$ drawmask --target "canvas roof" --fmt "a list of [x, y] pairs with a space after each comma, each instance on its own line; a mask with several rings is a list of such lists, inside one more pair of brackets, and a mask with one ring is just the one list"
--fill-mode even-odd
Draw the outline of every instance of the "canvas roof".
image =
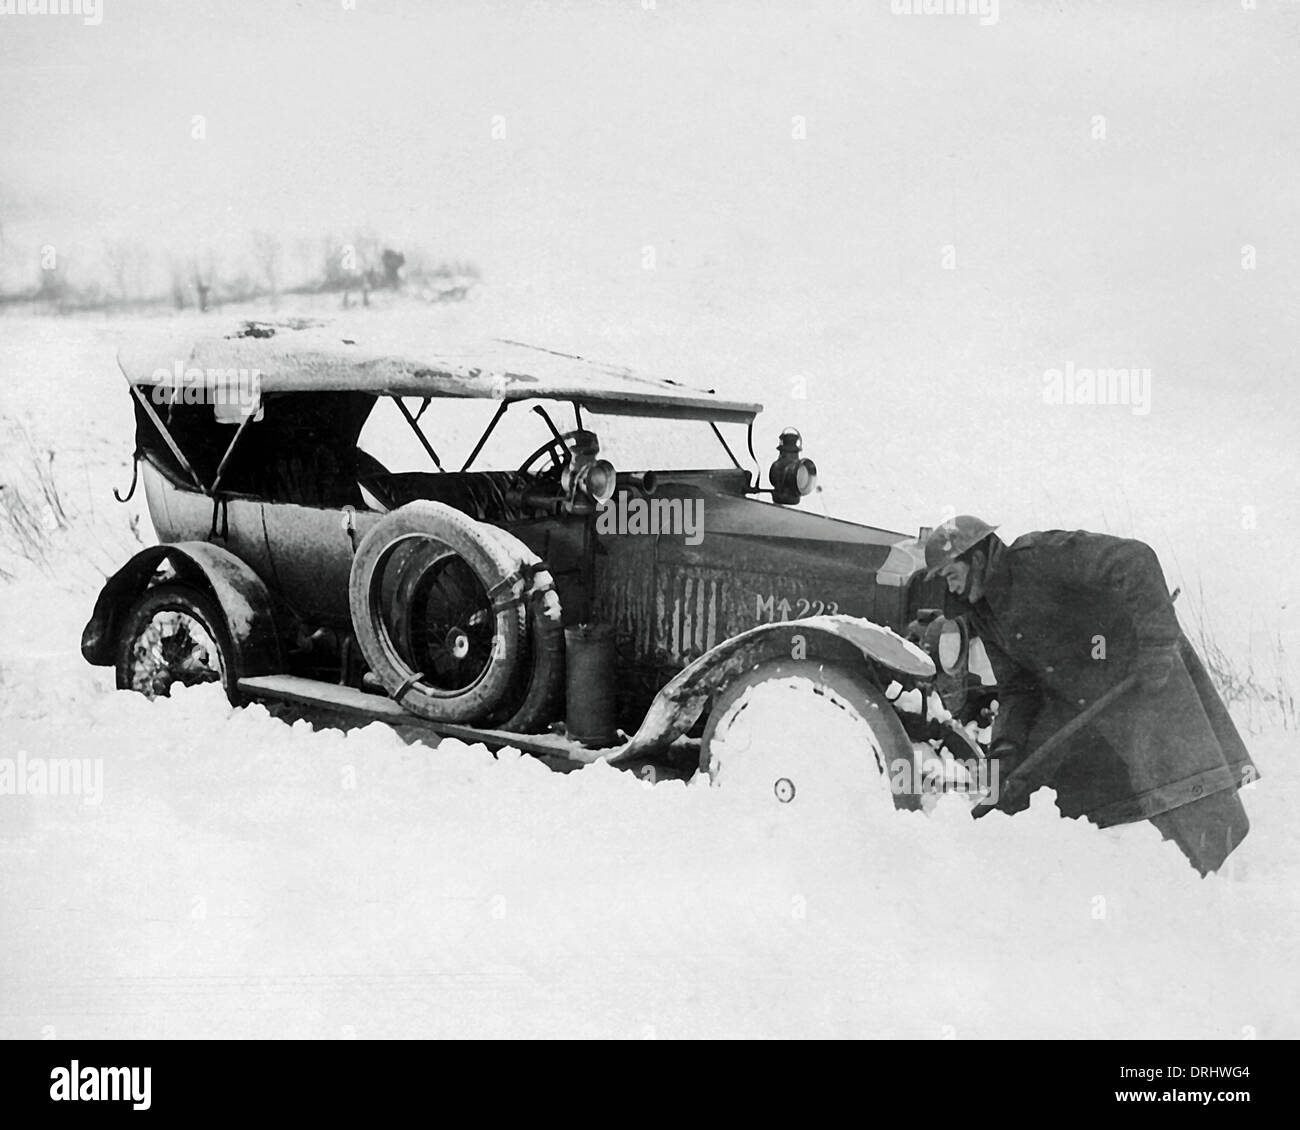
[[479, 398], [510, 402], [535, 399], [574, 401], [598, 411], [749, 423], [762, 405], [722, 398], [710, 390], [693, 388], [672, 380], [638, 375], [625, 368], [500, 338], [462, 346], [439, 342], [434, 333], [404, 324], [386, 329], [381, 322], [362, 324], [355, 333], [337, 322], [244, 322], [159, 347], [123, 348], [118, 361], [129, 381], [140, 386], [175, 382], [178, 371], [194, 381], [193, 370], [203, 370], [207, 384], [229, 381], [228, 370], [257, 371], [262, 392], [354, 391], [401, 396]]

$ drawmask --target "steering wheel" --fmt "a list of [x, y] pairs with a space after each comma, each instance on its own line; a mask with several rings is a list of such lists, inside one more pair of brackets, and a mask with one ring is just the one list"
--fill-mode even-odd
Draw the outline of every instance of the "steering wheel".
[[[521, 464], [517, 473], [524, 474], [534, 474], [541, 478], [554, 477], [557, 481], [564, 469], [571, 463], [573, 456], [572, 448], [580, 438], [593, 434], [584, 429], [574, 429], [554, 437], [534, 450]], [[536, 471], [532, 470], [533, 465], [548, 455], [550, 460], [546, 466]]]
[[[392, 473], [380, 461], [358, 446], [355, 450], [355, 461], [356, 477], [359, 488], [373, 497], [383, 509], [391, 510], [400, 505], [392, 490]], [[370, 505], [363, 492], [362, 499]]]

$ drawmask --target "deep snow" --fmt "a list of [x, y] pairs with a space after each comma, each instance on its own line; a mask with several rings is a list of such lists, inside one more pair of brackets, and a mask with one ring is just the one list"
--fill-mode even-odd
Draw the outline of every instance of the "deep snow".
[[[765, 788], [727, 790], [698, 782], [649, 784], [601, 764], [560, 776], [530, 759], [452, 743], [409, 747], [380, 725], [343, 734], [280, 721], [258, 706], [233, 711], [210, 686], [154, 703], [112, 690], [111, 672], [84, 665], [78, 641], [100, 579], [132, 550], [128, 519], [142, 499], [118, 509], [108, 491], [129, 481], [130, 410], [110, 357], [122, 339], [176, 326], [172, 319], [126, 321], [6, 319], [0, 344], [4, 426], [22, 420], [38, 449], [51, 445], [72, 525], [51, 534], [48, 573], [6, 555], [0, 614], [0, 757], [100, 759], [103, 797], [0, 796], [0, 1036], [203, 1036], [582, 1035], [638, 1038], [777, 1035], [1274, 1037], [1299, 1035], [1293, 973], [1300, 959], [1294, 734], [1278, 731], [1247, 737], [1264, 777], [1244, 795], [1254, 828], [1223, 874], [1202, 881], [1149, 824], [1105, 831], [1059, 819], [1045, 792], [1025, 815], [970, 821], [964, 801], [948, 798], [927, 816], [851, 808], [809, 786], [783, 805]], [[890, 525], [863, 488], [828, 482], [826, 498], [845, 515]], [[860, 433], [852, 426], [819, 434], [818, 460], [852, 468]], [[1215, 568], [1204, 579], [1229, 608], [1259, 598], [1240, 577]], [[672, 355], [647, 337], [615, 360], [667, 363]], [[25, 445], [8, 436], [6, 484], [25, 474]], [[441, 314], [439, 324], [500, 316], [490, 305]], [[1154, 467], [1175, 452], [1156, 433], [1142, 455]], [[766, 385], [780, 388], [786, 371], [775, 364]], [[1040, 474], [1027, 444], [1022, 471]], [[1170, 540], [1196, 545], [1191, 525]], [[926, 493], [910, 474], [906, 494]], [[1276, 427], [1261, 404], [1259, 427]]]

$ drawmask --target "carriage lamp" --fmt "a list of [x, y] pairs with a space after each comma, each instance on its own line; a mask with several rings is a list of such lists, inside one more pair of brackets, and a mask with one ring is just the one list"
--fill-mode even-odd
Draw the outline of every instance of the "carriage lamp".
[[777, 458], [769, 467], [769, 477], [773, 490], [773, 501], [783, 505], [793, 505], [816, 488], [817, 472], [815, 463], [810, 459], [801, 457], [802, 439], [797, 429], [787, 428], [780, 435]]

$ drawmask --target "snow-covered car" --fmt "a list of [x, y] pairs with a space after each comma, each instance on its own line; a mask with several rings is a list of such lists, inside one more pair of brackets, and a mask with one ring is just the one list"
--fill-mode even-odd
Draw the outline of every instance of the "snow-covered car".
[[221, 681], [232, 700], [279, 701], [314, 716], [374, 720], [526, 750], [561, 768], [601, 759], [677, 775], [718, 770], [718, 753], [759, 690], [779, 683], [800, 689], [804, 707], [828, 706], [852, 718], [861, 735], [860, 770], [889, 777], [896, 806], [918, 805], [927, 750], [980, 753], [969, 737], [991, 694], [970, 671], [963, 623], [942, 617], [942, 583], [922, 581], [922, 538], [800, 511], [796, 504], [816, 487], [816, 470], [793, 430], [784, 433], [762, 489], [752, 436], [759, 406], [555, 352], [502, 341], [463, 351], [381, 335], [370, 343], [328, 324], [246, 323], [169, 351], [124, 351], [119, 359], [135, 405], [137, 467], [159, 543], [138, 553], [105, 583], [83, 636], [83, 654], [93, 664], [115, 666], [118, 686], [158, 696], [177, 682]]

